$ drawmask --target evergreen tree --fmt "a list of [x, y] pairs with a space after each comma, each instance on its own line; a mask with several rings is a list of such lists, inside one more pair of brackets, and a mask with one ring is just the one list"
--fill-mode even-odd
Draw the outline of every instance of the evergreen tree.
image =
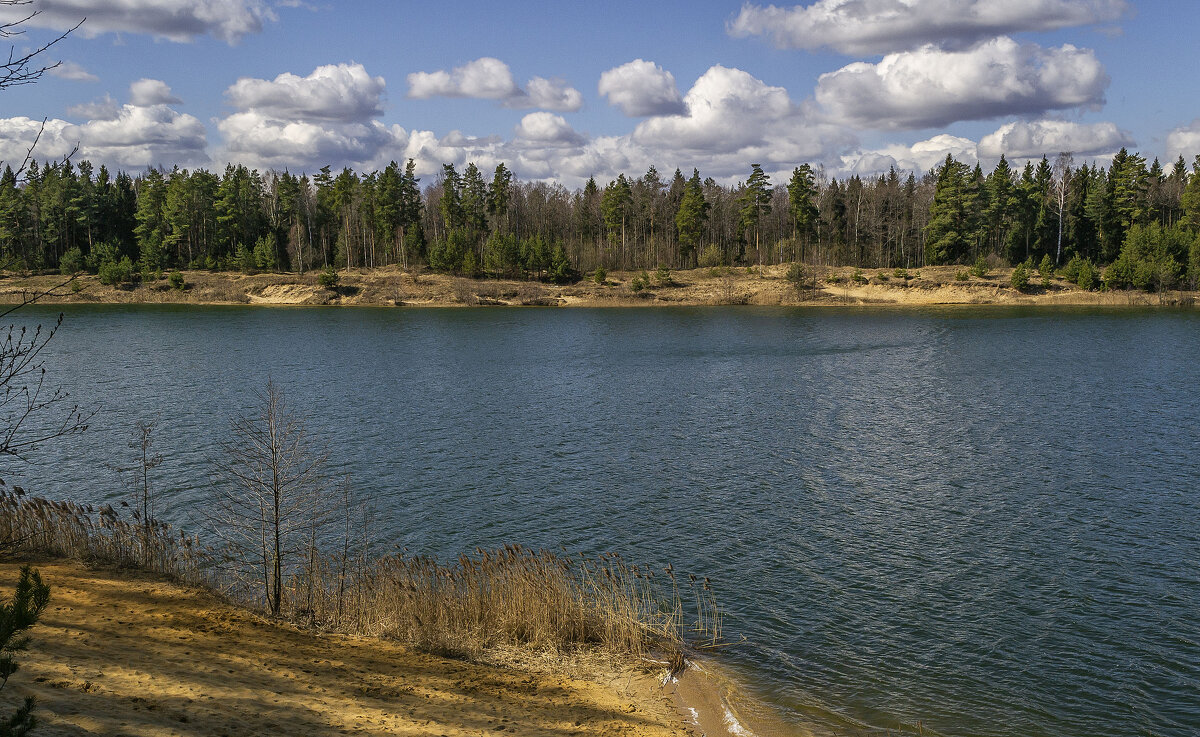
[[738, 200], [739, 210], [739, 235], [748, 242], [752, 235], [758, 263], [762, 264], [761, 233], [760, 225], [764, 216], [771, 211], [771, 184], [769, 178], [763, 171], [759, 163], [751, 163], [752, 171]]
[[704, 223], [708, 216], [709, 204], [705, 199], [698, 170], [694, 169], [692, 177], [686, 181], [675, 220], [679, 246], [681, 263], [693, 263], [700, 246]]
[[795, 168], [787, 188], [789, 201], [788, 214], [792, 225], [793, 237], [801, 243], [800, 260], [803, 261], [805, 256], [805, 245], [814, 233], [819, 214], [816, 203], [817, 192], [811, 166], [805, 164]]
[[967, 190], [971, 177], [971, 172], [966, 165], [954, 159], [952, 155], [948, 155], [939, 170], [933, 203], [930, 208], [930, 219], [926, 229], [926, 262], [931, 265], [957, 263], [967, 256], [970, 244], [969, 235], [972, 224], [965, 208], [969, 194]]

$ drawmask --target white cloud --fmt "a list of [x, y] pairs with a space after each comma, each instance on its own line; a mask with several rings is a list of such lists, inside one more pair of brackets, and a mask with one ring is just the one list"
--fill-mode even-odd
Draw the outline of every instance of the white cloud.
[[[34, 153], [35, 158], [41, 160], [56, 159], [74, 153], [74, 158], [125, 170], [157, 166], [187, 165], [207, 162], [207, 137], [204, 125], [195, 117], [177, 112], [164, 104], [141, 105], [127, 104], [118, 107], [109, 99], [100, 104], [103, 116], [78, 125], [57, 119], [47, 121]], [[0, 120], [0, 160], [10, 163], [21, 161], [38, 134], [43, 122], [20, 117]]]
[[78, 104], [67, 108], [67, 113], [73, 116], [93, 120], [110, 120], [118, 117], [121, 107], [111, 96], [106, 94], [102, 99], [87, 103]]
[[518, 109], [536, 108], [564, 112], [574, 112], [580, 110], [583, 105], [582, 93], [568, 85], [564, 80], [532, 77], [526, 85], [526, 92], [509, 98], [504, 103], [506, 107]]
[[1134, 145], [1131, 135], [1110, 122], [1087, 124], [1055, 120], [1040, 120], [1029, 122], [1020, 121], [1007, 123], [994, 132], [983, 137], [978, 146], [979, 156], [984, 159], [998, 159], [1002, 154], [1011, 159], [1040, 159], [1043, 155], [1053, 158], [1060, 152], [1071, 152], [1078, 158], [1109, 157], [1123, 147], [1129, 147]]
[[640, 117], [660, 115], [678, 115], [686, 112], [673, 75], [653, 62], [637, 59], [623, 65], [607, 70], [600, 77], [598, 88], [599, 93], [608, 98], [609, 103], [620, 108], [625, 115], [632, 117]]
[[908, 0], [820, 0], [809, 6], [778, 7], [746, 4], [726, 29], [734, 37], [766, 36], [778, 47], [808, 49], [830, 48], [849, 55], [870, 55], [916, 48], [928, 43], [956, 49], [990, 37], [1026, 31], [1044, 31], [1116, 20], [1129, 8], [1127, 0]]
[[[231, 44], [237, 43], [244, 35], [261, 32], [264, 22], [276, 20], [276, 15], [265, 0], [103, 0], [38, 0], [36, 7], [39, 14], [29, 20], [29, 25], [64, 30], [87, 18], [79, 32], [91, 37], [106, 32], [126, 32], [147, 34], [177, 42], [189, 42], [201, 36], [210, 36]], [[28, 14], [28, 6], [0, 7], [0, 21], [20, 20]]]
[[637, 126], [633, 138], [646, 145], [667, 145], [696, 150], [711, 150], [715, 148], [760, 145], [765, 141], [768, 127], [794, 119], [797, 113], [785, 89], [768, 85], [744, 71], [715, 65], [699, 78], [685, 97], [685, 113], [648, 119]]
[[33, 157], [40, 161], [60, 159], [71, 154], [76, 144], [63, 135], [63, 131], [73, 126], [68, 121], [55, 119], [47, 120], [43, 127], [43, 121], [22, 117], [0, 119], [0, 170], [5, 166], [10, 166], [15, 170], [24, 162], [26, 155], [36, 142], [37, 146], [33, 153]]
[[525, 115], [515, 130], [516, 137], [523, 141], [545, 146], [578, 146], [583, 142], [583, 138], [569, 125], [563, 117], [547, 112], [535, 112]]
[[1200, 155], [1200, 117], [1187, 125], [1175, 128], [1167, 136], [1167, 152], [1169, 161], [1173, 161], [1182, 155], [1187, 163], [1191, 166], [1195, 156]]
[[893, 166], [899, 171], [910, 171], [918, 174], [931, 171], [944, 161], [947, 155], [953, 155], [955, 159], [972, 165], [977, 161], [977, 144], [970, 139], [946, 134], [942, 134], [910, 145], [892, 144], [877, 149], [854, 152], [841, 157], [842, 170], [850, 174], [867, 175], [885, 172]]
[[280, 74], [272, 81], [253, 78], [242, 78], [227, 89], [226, 95], [231, 105], [244, 112], [253, 111], [264, 117], [291, 120], [343, 122], [363, 122], [382, 114], [385, 80], [381, 77], [371, 77], [360, 63], [319, 66], [305, 78], [289, 73]]
[[426, 99], [434, 97], [467, 97], [500, 100], [520, 94], [508, 65], [499, 59], [488, 57], [483, 57], [449, 71], [415, 72], [408, 75], [409, 98]]
[[582, 108], [583, 98], [579, 91], [566, 85], [565, 81], [534, 77], [527, 83], [527, 91], [516, 84], [510, 68], [504, 61], [490, 57], [482, 57], [450, 71], [415, 72], [406, 76], [409, 87], [408, 96], [415, 99], [427, 99], [435, 97], [452, 97], [496, 100], [511, 108], [541, 108], [558, 111], [573, 112]]
[[82, 65], [72, 61], [62, 61], [56, 66], [50, 69], [49, 72], [52, 76], [72, 81], [91, 82], [95, 82], [99, 81], [99, 77], [86, 70]]
[[241, 162], [259, 168], [295, 168], [314, 171], [324, 165], [365, 167], [376, 161], [381, 150], [402, 148], [407, 140], [407, 133], [398, 126], [387, 127], [376, 121], [332, 125], [299, 120], [287, 121], [273, 119], [256, 112], [240, 112], [219, 121], [218, 128], [224, 141], [222, 150], [217, 158]]
[[1049, 50], [1035, 45], [1021, 45], [1004, 36], [962, 52], [948, 52], [929, 45], [913, 52], [890, 54], [877, 63], [855, 63], [819, 77], [815, 98], [836, 121], [874, 129], [906, 129], [941, 126], [957, 121], [985, 119], [1005, 115], [1036, 114], [1050, 110], [1100, 106], [1109, 78], [1092, 51], [1067, 45]]
[[144, 78], [133, 82], [130, 86], [130, 104], [141, 107], [160, 105], [178, 104], [182, 101], [172, 95], [170, 87], [164, 81]]

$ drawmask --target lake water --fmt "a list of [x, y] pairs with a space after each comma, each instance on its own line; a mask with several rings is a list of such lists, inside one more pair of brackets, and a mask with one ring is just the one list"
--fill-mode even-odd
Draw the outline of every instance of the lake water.
[[[48, 354], [52, 376], [99, 415], [85, 436], [43, 451], [38, 465], [8, 468], [4, 475], [43, 495], [93, 501], [124, 494], [110, 467], [133, 457], [126, 445], [133, 421], [158, 417], [166, 514], [186, 525], [208, 481], [214, 449], [231, 416], [253, 408], [252, 392], [273, 377], [381, 513], [380, 538], [441, 556], [510, 542], [598, 553], [608, 551], [710, 577], [727, 612], [726, 633], [747, 639], [723, 656], [752, 690], [791, 720], [841, 734], [922, 727], [925, 734], [987, 736], [1196, 735], [1200, 722], [1200, 313], [1189, 311], [957, 308], [919, 310], [740, 308], [666, 309], [297, 309], [72, 306]], [[56, 309], [23, 310], [21, 320], [51, 320]]]

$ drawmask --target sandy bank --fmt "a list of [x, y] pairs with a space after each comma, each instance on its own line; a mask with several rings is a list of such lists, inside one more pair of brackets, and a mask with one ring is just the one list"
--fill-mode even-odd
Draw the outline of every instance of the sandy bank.
[[[53, 591], [50, 606], [32, 632], [33, 648], [19, 658], [21, 668], [0, 697], [3, 708], [26, 694], [37, 697], [38, 735], [117, 735], [178, 736], [257, 735], [522, 735], [554, 737], [569, 735], [623, 735], [627, 737], [680, 737], [692, 732], [661, 683], [662, 673], [625, 670], [598, 662], [585, 664], [485, 665], [417, 653], [397, 644], [370, 639], [308, 633], [269, 622], [196, 591], [171, 585], [153, 576], [125, 571], [89, 570], [75, 564], [43, 563], [36, 565]], [[11, 592], [19, 566], [0, 563], [0, 590]]]
[[[588, 281], [562, 286], [532, 282], [465, 278], [400, 270], [396, 267], [339, 272], [340, 285], [335, 291], [318, 286], [316, 273], [243, 275], [234, 273], [184, 272], [186, 288], [173, 290], [165, 279], [123, 289], [100, 284], [97, 278], [88, 274], [40, 301], [44, 303], [137, 303], [402, 306], [409, 307], [494, 306], [561, 306], [600, 307], [735, 305], [810, 305], [833, 306], [878, 305], [917, 306], [967, 304], [1137, 306], [1195, 304], [1196, 292], [1086, 292], [1056, 276], [1047, 287], [1038, 283], [1023, 293], [1010, 287], [1011, 269], [999, 269], [984, 278], [957, 279], [962, 267], [928, 267], [908, 272], [909, 278], [896, 277], [892, 270], [870, 269], [861, 271], [862, 280], [853, 280], [854, 268], [814, 269], [820, 277], [812, 288], [798, 292], [785, 278], [786, 266], [745, 268], [697, 269], [671, 272], [671, 281], [634, 292], [633, 283], [639, 272], [612, 273], [603, 285]], [[62, 282], [62, 276], [0, 275], [0, 303], [20, 302], [27, 294], [42, 292]]]

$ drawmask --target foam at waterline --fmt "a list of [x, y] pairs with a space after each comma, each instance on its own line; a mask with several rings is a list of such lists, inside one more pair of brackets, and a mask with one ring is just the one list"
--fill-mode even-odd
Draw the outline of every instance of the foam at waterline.
[[685, 661], [686, 666], [683, 672], [675, 675], [667, 674], [663, 677], [664, 688], [674, 696], [679, 714], [706, 737], [814, 737], [814, 732], [807, 726], [788, 721], [767, 703], [755, 698], [728, 670], [715, 660], [693, 658]]

